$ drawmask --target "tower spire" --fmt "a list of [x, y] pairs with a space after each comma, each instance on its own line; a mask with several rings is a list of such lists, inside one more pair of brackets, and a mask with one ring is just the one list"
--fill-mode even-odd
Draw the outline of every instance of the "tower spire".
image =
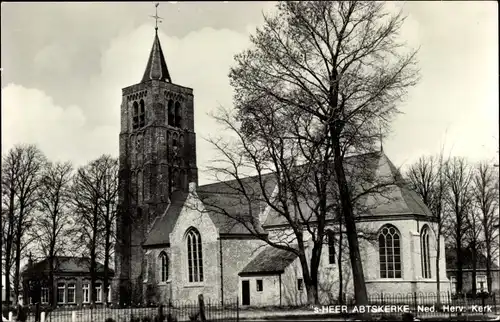
[[163, 53], [159, 39], [158, 34], [158, 22], [162, 22], [162, 18], [158, 16], [158, 9], [159, 3], [155, 3], [155, 15], [150, 17], [152, 17], [155, 19], [155, 36], [152, 48], [149, 57], [147, 65], [141, 82], [145, 82], [151, 80], [159, 80], [171, 83], [171, 78], [167, 66]]

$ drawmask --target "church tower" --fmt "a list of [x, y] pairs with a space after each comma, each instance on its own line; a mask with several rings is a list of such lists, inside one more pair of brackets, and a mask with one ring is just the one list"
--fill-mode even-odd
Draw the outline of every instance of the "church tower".
[[142, 302], [142, 283], [146, 269], [144, 253], [142, 245], [155, 219], [164, 213], [170, 201], [171, 193], [175, 190], [188, 191], [189, 182], [197, 182], [196, 149], [194, 126], [193, 90], [173, 83], [163, 54], [156, 26], [154, 40], [144, 74], [140, 83], [122, 89], [121, 120], [121, 129], [119, 137], [119, 210], [117, 218], [117, 239], [115, 253], [115, 269], [114, 300], [124, 304]]

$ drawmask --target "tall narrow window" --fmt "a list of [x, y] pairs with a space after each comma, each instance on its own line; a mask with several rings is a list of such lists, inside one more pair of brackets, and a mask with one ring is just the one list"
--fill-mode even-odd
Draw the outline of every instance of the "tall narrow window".
[[96, 301], [97, 303], [102, 302], [102, 284], [100, 283], [96, 283], [95, 286]]
[[76, 287], [75, 283], [69, 283], [67, 289], [68, 300], [66, 301], [69, 303], [75, 303], [75, 295]]
[[140, 102], [140, 106], [139, 123], [139, 128], [141, 128], [145, 126], [145, 104], [143, 100], [141, 98]]
[[329, 264], [335, 264], [335, 236], [333, 231], [329, 230], [327, 232], [328, 252], [328, 260]]
[[177, 127], [181, 127], [182, 118], [181, 113], [181, 107], [179, 102], [176, 102], [175, 105], [175, 126]]
[[175, 119], [174, 106], [174, 102], [171, 100], [169, 100], [168, 105], [168, 125], [173, 126], [175, 126]]
[[430, 252], [429, 241], [430, 241], [429, 230], [428, 226], [424, 226], [424, 227], [421, 232], [420, 240], [421, 246], [421, 255], [422, 277], [424, 278], [431, 278]]
[[61, 303], [59, 304], [65, 303], [65, 284], [63, 283], [58, 283], [57, 286], [57, 303]]
[[166, 253], [164, 252], [163, 251], [160, 255], [160, 278], [161, 282], [166, 282], [168, 279], [168, 257]]
[[401, 278], [401, 268], [400, 245], [400, 236], [396, 228], [390, 225], [385, 225], [381, 230], [379, 236], [379, 249], [380, 271], [380, 278]]
[[42, 287], [41, 290], [41, 303], [44, 304], [48, 304], [49, 302], [49, 288], [47, 287]]
[[88, 283], [84, 283], [82, 287], [83, 291], [83, 303], [89, 303], [90, 301], [90, 285]]
[[203, 282], [203, 265], [202, 244], [201, 237], [199, 233], [195, 228], [191, 228], [187, 235], [187, 242], [188, 264], [188, 278], [189, 282]]
[[132, 122], [133, 128], [134, 130], [138, 128], [139, 126], [139, 107], [137, 102], [134, 102], [133, 105], [133, 115]]

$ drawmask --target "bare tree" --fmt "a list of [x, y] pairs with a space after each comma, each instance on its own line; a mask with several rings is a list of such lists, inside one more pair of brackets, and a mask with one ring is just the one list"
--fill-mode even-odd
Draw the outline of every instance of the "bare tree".
[[473, 196], [475, 206], [478, 212], [480, 224], [482, 229], [482, 242], [486, 256], [486, 268], [488, 292], [492, 293], [492, 280], [491, 267], [493, 260], [493, 255], [498, 248], [497, 240], [498, 236], [497, 227], [499, 222], [498, 209], [498, 173], [494, 167], [485, 162], [481, 162], [474, 168], [473, 185]]
[[[379, 128], [387, 128], [392, 118], [398, 111], [396, 104], [403, 99], [408, 89], [416, 83], [418, 74], [415, 65], [415, 51], [404, 53], [404, 45], [396, 40], [404, 19], [400, 14], [391, 16], [384, 9], [384, 4], [379, 2], [309, 1], [293, 2], [279, 2], [277, 15], [265, 17], [265, 23], [251, 39], [253, 47], [236, 56], [236, 66], [230, 70], [230, 79], [235, 91], [236, 109], [244, 116], [250, 114], [265, 115], [267, 111], [254, 112], [259, 109], [266, 108], [268, 104], [256, 103], [264, 100], [297, 113], [299, 118], [309, 118], [311, 127], [309, 133], [315, 131], [324, 152], [318, 165], [327, 160], [333, 160], [335, 177], [339, 190], [344, 222], [348, 232], [349, 251], [357, 304], [367, 304], [367, 295], [357, 236], [353, 204], [344, 167], [345, 154], [350, 151], [361, 152], [371, 148], [379, 133]], [[296, 188], [294, 183], [284, 182], [279, 186], [285, 190], [279, 193], [286, 195]], [[265, 120], [259, 118], [247, 123], [248, 128], [257, 123]], [[288, 175], [286, 171], [278, 173], [278, 180], [283, 180]], [[318, 168], [318, 173], [324, 176], [329, 174]], [[319, 248], [315, 247], [313, 252], [319, 252]], [[287, 126], [293, 126], [292, 122], [287, 122]]]
[[463, 255], [463, 250], [465, 245], [467, 228], [469, 228], [467, 217], [472, 207], [471, 185], [472, 177], [472, 172], [466, 160], [460, 157], [453, 157], [445, 164], [445, 174], [449, 187], [448, 193], [446, 197], [448, 210], [450, 214], [448, 219], [449, 237], [454, 249], [456, 253], [457, 279], [457, 293], [461, 293], [463, 288], [463, 268], [464, 264]]
[[91, 303], [94, 304], [96, 300], [95, 286], [97, 277], [97, 261], [100, 254], [99, 246], [103, 238], [102, 230], [101, 201], [101, 193], [103, 188], [105, 177], [102, 167], [98, 160], [94, 160], [88, 164], [78, 169], [73, 181], [72, 192], [72, 202], [75, 214], [79, 218], [74, 228], [76, 240], [76, 246], [83, 247], [82, 254], [90, 256], [90, 273], [91, 281], [90, 285]]
[[16, 193], [18, 177], [21, 170], [20, 163], [22, 150], [16, 147], [9, 150], [5, 156], [3, 156], [2, 169], [2, 255], [2, 271], [5, 272], [5, 282], [7, 301], [10, 301], [11, 287], [11, 278], [14, 262], [15, 246], [14, 241], [15, 237], [16, 217], [18, 209], [18, 203], [16, 199]]
[[71, 186], [73, 171], [71, 163], [55, 163], [49, 162], [44, 169], [41, 182], [41, 188], [39, 192], [39, 213], [34, 222], [34, 226], [30, 233], [37, 242], [34, 250], [49, 262], [49, 292], [51, 305], [55, 294], [53, 289], [54, 273], [56, 266], [56, 257], [64, 254], [69, 250], [71, 231], [73, 224], [73, 217], [70, 212], [71, 192]]
[[103, 285], [105, 297], [105, 302], [108, 303], [108, 288], [110, 284], [109, 279], [110, 259], [113, 253], [115, 238], [115, 223], [117, 211], [118, 183], [118, 160], [107, 155], [104, 155], [98, 159], [99, 167], [104, 173], [104, 180], [102, 185], [102, 189], [100, 193], [101, 199], [101, 205], [100, 209], [102, 218], [104, 241], [104, 276]]
[[[4, 190], [8, 195], [8, 209], [6, 213], [8, 217], [7, 222], [7, 235], [12, 232], [11, 241], [6, 242], [7, 258], [9, 262], [12, 257], [14, 261], [13, 281], [15, 298], [18, 299], [20, 283], [21, 258], [26, 248], [31, 243], [27, 233], [32, 225], [32, 215], [38, 201], [38, 194], [41, 184], [41, 173], [46, 160], [42, 152], [35, 145], [17, 145], [9, 151], [4, 160], [6, 166], [2, 171]], [[11, 263], [6, 264], [6, 276], [10, 274]], [[10, 291], [10, 278], [7, 285], [9, 293]]]
[[[466, 218], [467, 222], [467, 228], [466, 232], [464, 236], [466, 240], [466, 248], [471, 255], [472, 271], [472, 294], [475, 296], [477, 292], [477, 287], [476, 283], [478, 258], [482, 248], [481, 238], [483, 233], [482, 229], [480, 213], [474, 208], [472, 204], [470, 208], [467, 212]], [[471, 182], [471, 186], [473, 185]]]
[[[437, 157], [422, 157], [408, 169], [407, 176], [412, 187], [422, 199], [425, 204], [436, 218], [436, 224], [430, 226], [436, 237], [436, 283], [437, 293], [440, 294], [440, 270], [441, 248], [441, 240], [444, 232], [446, 221], [446, 212], [444, 212], [445, 202], [445, 197], [447, 193], [447, 185], [444, 166], [446, 162], [443, 158], [443, 152]], [[440, 296], [437, 300], [440, 301]]]

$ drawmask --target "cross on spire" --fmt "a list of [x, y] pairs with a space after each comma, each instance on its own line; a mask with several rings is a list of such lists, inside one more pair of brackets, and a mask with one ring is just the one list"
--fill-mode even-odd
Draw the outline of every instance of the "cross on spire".
[[155, 15], [149, 16], [155, 19], [155, 30], [158, 30], [158, 22], [160, 22], [161, 23], [163, 18], [159, 17], [158, 14], [158, 9], [159, 3], [155, 3]]

